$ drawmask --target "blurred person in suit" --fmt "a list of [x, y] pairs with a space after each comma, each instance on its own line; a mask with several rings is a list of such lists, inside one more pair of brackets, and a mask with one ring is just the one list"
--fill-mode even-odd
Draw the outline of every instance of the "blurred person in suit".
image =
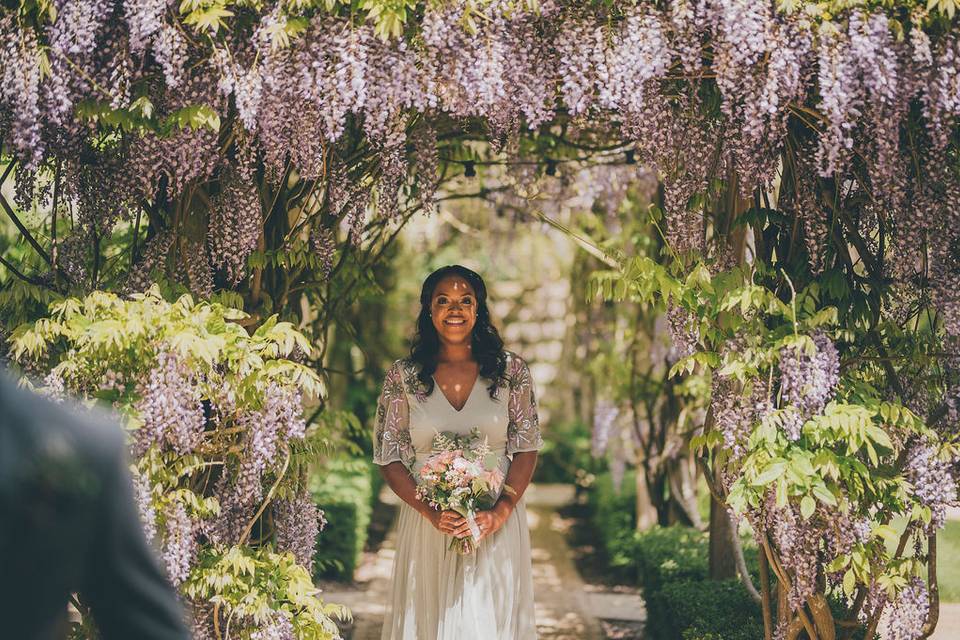
[[103, 413], [56, 403], [17, 386], [8, 373], [0, 369], [0, 638], [12, 640], [50, 640], [63, 637], [67, 629], [67, 603], [72, 593], [79, 593], [83, 603], [90, 607], [102, 640], [187, 640], [189, 636], [178, 599], [145, 537], [134, 498], [123, 430]]

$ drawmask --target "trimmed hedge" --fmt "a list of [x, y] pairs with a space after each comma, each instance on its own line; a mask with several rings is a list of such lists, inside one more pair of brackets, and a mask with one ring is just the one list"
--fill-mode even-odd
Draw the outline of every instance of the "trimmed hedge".
[[327, 525], [318, 537], [315, 556], [314, 577], [341, 580], [352, 580], [353, 574], [366, 543], [373, 504], [376, 499], [375, 489], [380, 488], [379, 474], [372, 463], [364, 459], [334, 459], [326, 462], [311, 474], [310, 489], [316, 502], [325, 513]]
[[679, 526], [655, 527], [636, 534], [635, 539], [636, 560], [639, 583], [643, 587], [645, 595], [660, 591], [666, 582], [685, 581], [699, 581], [706, 580], [709, 574], [708, 551], [708, 535], [694, 528]]
[[651, 614], [647, 624], [647, 637], [664, 640], [758, 640], [763, 638], [764, 631], [760, 606], [754, 602], [737, 579], [722, 581], [694, 580], [666, 581], [653, 600], [648, 602], [648, 610]]
[[[655, 527], [636, 534], [636, 559], [639, 581], [644, 589], [659, 590], [664, 582], [687, 580], [707, 580], [709, 576], [709, 535], [694, 528], [676, 525], [669, 527]], [[742, 540], [742, 547], [746, 566], [755, 585], [759, 585], [759, 573], [758, 548], [749, 540]], [[775, 579], [771, 573], [771, 580]]]
[[599, 534], [601, 544], [610, 570], [615, 578], [632, 582], [637, 582], [639, 578], [636, 556], [636, 488], [635, 471], [629, 470], [624, 475], [619, 491], [615, 490], [610, 473], [603, 473], [598, 475], [588, 494], [588, 503], [594, 530]]

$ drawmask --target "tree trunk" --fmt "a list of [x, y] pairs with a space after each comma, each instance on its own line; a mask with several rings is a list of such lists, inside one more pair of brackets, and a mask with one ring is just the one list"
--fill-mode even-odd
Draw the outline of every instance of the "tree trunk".
[[670, 482], [670, 491], [675, 507], [683, 523], [698, 529], [703, 529], [703, 522], [699, 512], [696, 488], [696, 465], [690, 456], [678, 457], [671, 465], [669, 474]]
[[636, 528], [640, 531], [646, 530], [658, 524], [658, 514], [657, 509], [651, 498], [643, 466], [642, 464], [638, 466], [638, 471], [635, 476], [637, 500], [636, 504], [637, 514]]
[[725, 506], [711, 496], [710, 513], [709, 558], [709, 577], [714, 580], [721, 580], [737, 577], [735, 555], [735, 551], [732, 547], [731, 541], [734, 534]]
[[772, 611], [772, 596], [771, 587], [769, 577], [769, 567], [765, 552], [761, 551], [758, 555], [759, 570], [761, 586], [761, 606], [764, 625], [764, 640], [773, 640], [774, 629]]

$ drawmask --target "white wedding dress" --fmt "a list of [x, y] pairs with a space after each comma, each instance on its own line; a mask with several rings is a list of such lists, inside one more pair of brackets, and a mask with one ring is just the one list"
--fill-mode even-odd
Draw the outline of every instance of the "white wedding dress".
[[[528, 640], [536, 638], [529, 535], [523, 498], [501, 529], [482, 540], [476, 552], [465, 556], [448, 549], [451, 538], [439, 532], [407, 503], [401, 503], [397, 531], [395, 561], [381, 640]], [[456, 411], [436, 384], [429, 396], [416, 375], [418, 366], [407, 360], [397, 360], [387, 373], [378, 404], [374, 436], [374, 462], [382, 466], [399, 460], [415, 473], [430, 453], [433, 436], [441, 430], [465, 434], [477, 426], [493, 451], [500, 455], [500, 467], [506, 476], [513, 453], [539, 450], [542, 444], [533, 385], [528, 366], [520, 357], [507, 351], [508, 384], [498, 388], [495, 400], [488, 393], [489, 379], [478, 378], [461, 411]]]

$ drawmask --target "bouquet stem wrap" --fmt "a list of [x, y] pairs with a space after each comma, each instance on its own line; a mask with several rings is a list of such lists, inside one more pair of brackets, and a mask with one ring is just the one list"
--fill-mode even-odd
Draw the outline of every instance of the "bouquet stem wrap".
[[473, 510], [469, 510], [466, 517], [471, 533], [474, 542], [477, 543], [480, 541], [480, 531], [477, 525], [475, 518], [475, 514]]

